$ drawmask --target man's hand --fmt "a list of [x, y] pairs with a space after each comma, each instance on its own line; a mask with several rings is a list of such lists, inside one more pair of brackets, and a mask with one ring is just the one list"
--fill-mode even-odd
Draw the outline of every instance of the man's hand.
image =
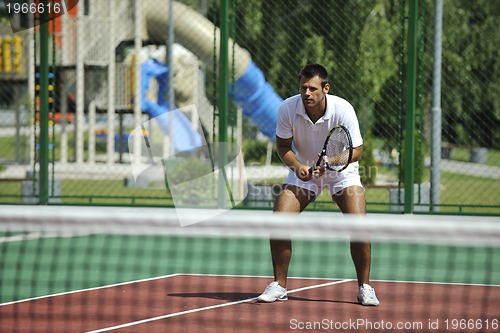
[[[300, 161], [298, 161], [292, 147], [293, 138], [284, 139], [277, 136], [276, 139], [276, 144], [278, 155], [285, 165], [290, 169], [294, 171], [298, 178], [304, 181], [308, 181], [314, 178], [319, 178], [325, 173], [326, 169], [323, 165], [319, 167], [311, 173], [309, 173], [310, 166], [302, 164]], [[321, 154], [318, 154], [319, 157]]]
[[326, 169], [323, 166], [319, 167], [311, 173], [309, 173], [310, 166], [302, 165], [296, 170], [296, 173], [297, 177], [303, 181], [308, 181], [314, 178], [318, 178], [322, 176], [325, 172]]

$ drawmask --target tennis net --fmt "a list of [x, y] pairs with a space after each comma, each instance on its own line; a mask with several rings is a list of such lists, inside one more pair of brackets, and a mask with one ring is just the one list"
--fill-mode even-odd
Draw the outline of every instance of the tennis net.
[[[2, 206], [0, 213], [0, 332], [291, 332], [296, 331], [325, 332], [499, 332], [500, 325], [500, 217], [491, 217], [370, 214], [366, 216], [347, 216], [331, 212], [306, 212], [297, 215], [277, 214], [268, 211], [137, 208], [49, 206]], [[288, 273], [288, 301], [270, 304], [258, 303], [256, 299], [273, 279], [272, 261], [269, 246], [269, 238], [293, 241], [293, 254]], [[375, 307], [361, 306], [357, 300], [358, 288], [349, 242], [369, 240], [372, 244], [371, 283], [381, 304]]]

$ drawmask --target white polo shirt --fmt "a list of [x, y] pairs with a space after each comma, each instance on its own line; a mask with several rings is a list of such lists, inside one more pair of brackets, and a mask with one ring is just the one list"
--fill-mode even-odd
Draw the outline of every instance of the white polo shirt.
[[[278, 119], [276, 133], [277, 136], [284, 139], [293, 138], [293, 142], [298, 160], [305, 165], [312, 165], [318, 160], [318, 155], [321, 151], [326, 137], [329, 131], [334, 127], [338, 125], [343, 125], [349, 130], [354, 148], [364, 144], [359, 127], [359, 123], [353, 106], [346, 100], [337, 96], [331, 95], [326, 95], [327, 101], [327, 106], [325, 114], [314, 124], [307, 115], [300, 94], [288, 98], [281, 103], [278, 113]], [[349, 165], [343, 173], [357, 172], [359, 165], [357, 161]]]

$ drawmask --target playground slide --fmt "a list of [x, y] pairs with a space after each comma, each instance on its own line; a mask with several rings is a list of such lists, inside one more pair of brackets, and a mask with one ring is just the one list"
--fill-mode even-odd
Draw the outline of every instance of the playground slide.
[[[236, 44], [234, 48], [235, 90], [234, 100], [243, 109], [243, 114], [253, 122], [262, 133], [274, 141], [277, 118], [277, 111], [282, 99], [275, 92], [271, 85], [267, 82], [261, 70], [256, 66], [247, 50]], [[211, 64], [214, 60], [214, 38], [219, 41], [220, 31], [213, 24], [202, 15], [184, 4], [173, 2], [175, 41], [187, 48], [200, 59], [207, 64]], [[142, 9], [143, 17], [143, 39], [167, 41], [168, 37], [168, 6], [162, 6], [162, 10], [158, 10], [158, 2], [154, 0], [144, 0]], [[215, 56], [218, 57], [219, 44], [215, 42]], [[230, 62], [234, 58], [230, 56]], [[231, 69], [233, 64], [229, 63]]]
[[[198, 132], [194, 130], [190, 121], [182, 112], [175, 108], [171, 111], [169, 103], [165, 100], [166, 84], [169, 70], [167, 66], [154, 59], [150, 58], [141, 65], [141, 109], [155, 119], [164, 133], [169, 134], [173, 131], [171, 136], [174, 144], [175, 150], [179, 152], [194, 149], [204, 144], [201, 136]], [[149, 89], [150, 79], [157, 79], [159, 87], [157, 104], [146, 98], [146, 94]], [[174, 117], [167, 116], [167, 112], [172, 112]], [[169, 126], [172, 118], [175, 126]]]

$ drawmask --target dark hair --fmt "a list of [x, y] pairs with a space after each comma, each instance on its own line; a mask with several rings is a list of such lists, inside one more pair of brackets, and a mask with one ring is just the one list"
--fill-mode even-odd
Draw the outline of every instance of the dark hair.
[[317, 76], [322, 80], [321, 84], [323, 88], [328, 82], [329, 84], [328, 77], [328, 73], [326, 69], [322, 65], [318, 64], [308, 64], [300, 71], [298, 77], [300, 82], [301, 78], [305, 78], [309, 79]]

